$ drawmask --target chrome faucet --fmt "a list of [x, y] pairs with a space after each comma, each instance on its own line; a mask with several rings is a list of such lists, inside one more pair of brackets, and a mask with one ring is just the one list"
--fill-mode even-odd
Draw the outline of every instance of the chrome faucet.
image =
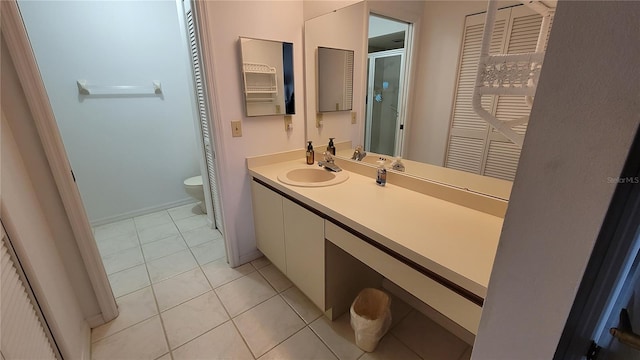
[[355, 149], [353, 155], [351, 159], [354, 160], [358, 161], [362, 161], [362, 160], [367, 154], [363, 149], [361, 145], [358, 145]]
[[334, 159], [330, 153], [325, 151], [323, 154], [324, 160], [322, 161], [318, 161], [318, 165], [325, 168], [326, 169], [331, 171], [336, 172], [342, 171], [342, 169], [334, 163]]

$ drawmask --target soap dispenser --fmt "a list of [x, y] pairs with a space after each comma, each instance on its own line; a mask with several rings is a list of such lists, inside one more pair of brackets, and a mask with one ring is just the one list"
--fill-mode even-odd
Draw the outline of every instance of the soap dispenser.
[[335, 156], [336, 151], [333, 140], [336, 138], [329, 138], [329, 143], [327, 147], [327, 152], [331, 153], [330, 154]]
[[377, 161], [378, 165], [377, 172], [377, 177], [376, 181], [377, 185], [381, 186], [385, 186], [386, 185], [386, 181], [387, 171], [385, 168], [385, 160], [381, 158]]
[[313, 165], [314, 163], [314, 150], [312, 145], [312, 141], [308, 141], [308, 144], [306, 152], [306, 163], [309, 165]]

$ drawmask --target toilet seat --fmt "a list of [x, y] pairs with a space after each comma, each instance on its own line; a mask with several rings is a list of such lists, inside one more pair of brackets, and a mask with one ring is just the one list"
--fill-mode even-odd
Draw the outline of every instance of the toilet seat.
[[187, 187], [202, 187], [203, 185], [203, 183], [202, 176], [194, 176], [184, 180], [184, 185]]

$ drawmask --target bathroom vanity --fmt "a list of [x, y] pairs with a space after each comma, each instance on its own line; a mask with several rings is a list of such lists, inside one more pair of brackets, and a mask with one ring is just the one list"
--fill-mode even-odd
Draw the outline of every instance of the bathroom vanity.
[[277, 179], [290, 170], [298, 168], [320, 168], [316, 165], [306, 165], [303, 150], [256, 157], [247, 160], [250, 173], [257, 246], [272, 263], [278, 268], [329, 317], [333, 319], [345, 312], [358, 291], [367, 286], [380, 287], [383, 278], [388, 279], [449, 319], [471, 334], [476, 334], [506, 208], [505, 200], [401, 174], [390, 173], [386, 187], [380, 187], [375, 184], [375, 168], [363, 164], [337, 159], [336, 163], [349, 175], [347, 180], [334, 185], [311, 187], [289, 185]]

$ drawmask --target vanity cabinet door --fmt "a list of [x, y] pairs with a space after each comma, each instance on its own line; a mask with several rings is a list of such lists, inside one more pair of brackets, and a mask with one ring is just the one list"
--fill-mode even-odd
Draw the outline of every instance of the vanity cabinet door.
[[324, 231], [324, 219], [319, 216], [287, 199], [283, 199], [284, 224], [287, 276], [311, 301], [323, 311], [325, 310], [325, 273], [324, 262], [325, 258]]
[[283, 199], [280, 195], [253, 181], [251, 181], [253, 208], [254, 222], [257, 247], [280, 271], [286, 274], [286, 268], [283, 217]]

